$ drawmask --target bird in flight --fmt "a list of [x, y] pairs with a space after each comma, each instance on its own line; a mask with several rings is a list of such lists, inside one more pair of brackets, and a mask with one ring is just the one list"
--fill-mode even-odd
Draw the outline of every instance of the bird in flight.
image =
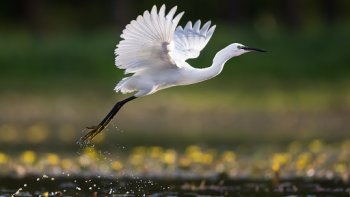
[[117, 45], [115, 51], [115, 65], [120, 69], [124, 69], [126, 74], [131, 74], [124, 78], [116, 85], [115, 90], [124, 94], [135, 92], [133, 96], [127, 98], [116, 103], [112, 109], [102, 121], [96, 126], [86, 127], [87, 133], [79, 140], [85, 143], [91, 140], [104, 129], [125, 103], [140, 97], [152, 94], [158, 91], [169, 87], [192, 84], [204, 81], [212, 78], [218, 75], [222, 70], [225, 63], [233, 57], [238, 56], [251, 51], [266, 52], [263, 50], [250, 47], [237, 43], [231, 44], [216, 53], [211, 66], [206, 68], [195, 68], [188, 64], [186, 60], [198, 57], [201, 51], [212, 37], [216, 26], [211, 26], [210, 20], [201, 26], [201, 20], [196, 21], [193, 25], [190, 20], [184, 27], [177, 26], [184, 12], [175, 15], [177, 7], [173, 7], [166, 15], [165, 5], [162, 5], [158, 11], [155, 5], [150, 11], [146, 11], [135, 20], [133, 20], [126, 26], [121, 35], [122, 40]]

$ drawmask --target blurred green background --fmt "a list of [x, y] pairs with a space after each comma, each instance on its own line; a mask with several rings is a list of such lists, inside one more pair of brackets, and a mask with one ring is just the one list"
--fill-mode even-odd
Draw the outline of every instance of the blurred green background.
[[230, 43], [236, 42], [268, 50], [266, 54], [252, 53], [230, 60], [219, 77], [202, 83], [185, 87], [176, 87], [136, 100], [124, 107], [109, 127], [96, 141], [101, 146], [114, 148], [120, 145], [128, 147], [151, 145], [181, 148], [191, 144], [219, 147], [235, 147], [241, 144], [284, 144], [295, 140], [308, 141], [315, 138], [333, 142], [349, 138], [350, 126], [350, 65], [350, 0], [294, 0], [246, 1], [242, 0], [210, 1], [141, 1], [129, 0], [107, 1], [22, 1], [3, 1], [0, 10], [0, 148], [4, 151], [38, 150], [55, 151], [60, 150], [73, 151], [77, 149], [76, 141], [83, 135], [82, 130], [85, 126], [95, 125], [103, 118], [115, 102], [126, 97], [112, 90], [124, 73], [114, 66], [114, 49], [126, 24], [154, 4], [159, 6], [165, 2], [168, 9], [175, 5], [186, 13], [180, 22], [182, 26], [189, 20], [211, 20], [217, 27], [212, 39], [198, 58], [189, 62], [195, 67], [206, 67], [210, 65], [216, 52]]

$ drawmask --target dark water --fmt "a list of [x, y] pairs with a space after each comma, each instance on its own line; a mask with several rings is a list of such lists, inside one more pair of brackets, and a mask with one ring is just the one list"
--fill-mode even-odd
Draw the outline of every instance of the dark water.
[[144, 179], [138, 178], [123, 178], [89, 177], [41, 177], [29, 176], [22, 178], [18, 178], [4, 177], [0, 178], [0, 197], [11, 196], [17, 192], [16, 196], [28, 197], [37, 196], [132, 196], [152, 196], [156, 197], [163, 196], [311, 196], [325, 196], [329, 197], [334, 196], [350, 196], [350, 184], [346, 183], [341, 180], [313, 180], [301, 179], [279, 180], [256, 180], [242, 179], [238, 180], [226, 179], [181, 179], [161, 178]]

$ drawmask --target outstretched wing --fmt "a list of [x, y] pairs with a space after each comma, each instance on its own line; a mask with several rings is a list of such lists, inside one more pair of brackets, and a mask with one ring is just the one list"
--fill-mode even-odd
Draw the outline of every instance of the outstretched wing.
[[115, 50], [115, 56], [116, 54], [115, 62], [116, 66], [121, 69], [125, 69], [125, 73], [136, 73], [148, 69], [171, 67], [177, 67], [169, 53], [173, 47], [172, 42], [175, 30], [178, 23], [184, 12], [182, 12], [174, 17], [177, 8], [176, 6], [171, 9], [167, 15], [165, 15], [165, 4], [157, 12], [157, 6], [153, 6], [151, 12], [145, 11], [143, 15], [139, 15], [136, 20], [131, 21], [123, 31], [121, 38], [124, 39], [120, 41]]
[[171, 56], [175, 59], [184, 61], [188, 59], [195, 58], [199, 56], [200, 52], [206, 45], [210, 39], [215, 29], [216, 25], [210, 27], [211, 22], [209, 21], [204, 24], [201, 29], [201, 22], [199, 19], [193, 26], [190, 20], [183, 29], [181, 26], [177, 26], [174, 36], [174, 45], [175, 43], [174, 49], [171, 53]]

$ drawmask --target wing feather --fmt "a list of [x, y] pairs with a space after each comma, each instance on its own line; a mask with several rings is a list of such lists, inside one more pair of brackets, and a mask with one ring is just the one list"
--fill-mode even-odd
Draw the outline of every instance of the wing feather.
[[171, 53], [172, 57], [177, 60], [185, 61], [188, 59], [195, 58], [199, 56], [200, 52], [206, 45], [209, 41], [215, 29], [215, 25], [210, 27], [211, 23], [210, 21], [206, 22], [201, 29], [201, 21], [197, 20], [193, 26], [191, 20], [186, 24], [184, 28], [180, 26], [177, 27], [174, 35], [174, 41], [175, 45], [174, 49]]
[[115, 50], [116, 59], [115, 60], [116, 66], [121, 69], [125, 69], [125, 73], [137, 73], [144, 70], [168, 67], [176, 67], [176, 65], [168, 53], [172, 50], [172, 45], [171, 45], [176, 27], [183, 14], [183, 11], [175, 16], [175, 14], [177, 7], [172, 8], [166, 16], [165, 13], [165, 4], [157, 12], [157, 6], [153, 6], [150, 12], [146, 11], [141, 15], [127, 25], [121, 36], [122, 40], [118, 44]]
[[158, 11], [156, 6], [152, 7], [151, 11], [146, 10], [143, 15], [139, 15], [136, 19], [130, 22], [125, 28], [121, 36], [122, 40], [118, 44], [115, 50], [115, 63], [118, 68], [125, 69], [125, 73], [137, 73], [145, 70], [176, 67], [180, 67], [185, 64], [176, 64], [176, 62], [198, 57], [200, 52], [206, 45], [210, 39], [215, 29], [215, 25], [211, 27], [211, 21], [206, 22], [201, 28], [201, 21], [199, 20], [193, 24], [190, 20], [184, 27], [177, 26], [184, 12], [175, 15], [177, 8], [176, 6], [170, 9], [170, 10], [166, 15], [166, 8], [163, 4]]

